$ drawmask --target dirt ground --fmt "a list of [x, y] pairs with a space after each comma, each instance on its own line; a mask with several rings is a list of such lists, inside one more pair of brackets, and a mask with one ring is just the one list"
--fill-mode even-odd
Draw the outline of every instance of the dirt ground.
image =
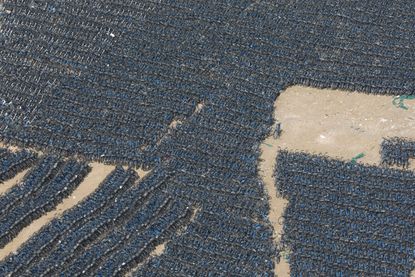
[[[292, 86], [285, 90], [277, 99], [274, 108], [274, 118], [281, 123], [282, 133], [278, 140], [271, 136], [266, 139], [261, 146], [262, 152], [260, 166], [260, 172], [270, 198], [270, 218], [275, 230], [275, 242], [279, 241], [282, 231], [281, 216], [288, 201], [277, 196], [272, 174], [275, 167], [276, 156], [279, 149], [300, 150], [312, 153], [321, 154], [345, 160], [350, 160], [358, 154], [364, 153], [364, 157], [357, 161], [363, 163], [380, 165], [380, 144], [383, 138], [393, 136], [406, 137], [415, 139], [415, 101], [408, 100], [404, 102], [408, 109], [399, 108], [393, 105], [393, 97], [325, 89], [318, 89], [299, 86]], [[276, 267], [276, 276], [289, 276], [289, 266], [284, 257]], [[414, 163], [409, 168], [414, 169]], [[415, 272], [411, 275], [415, 277]]]
[[[282, 134], [277, 140], [271, 136], [264, 141], [261, 146], [262, 153], [260, 164], [260, 172], [270, 199], [270, 218], [275, 230], [275, 242], [280, 239], [282, 229], [281, 218], [287, 201], [277, 196], [273, 176], [273, 172], [278, 149], [301, 150], [313, 153], [323, 154], [349, 161], [359, 153], [364, 153], [364, 157], [357, 162], [379, 165], [380, 161], [380, 143], [384, 137], [397, 136], [415, 138], [415, 101], [406, 101], [407, 110], [392, 105], [393, 96], [378, 96], [359, 93], [353, 93], [336, 90], [326, 90], [294, 86], [289, 88], [280, 95], [275, 104], [274, 116], [282, 125]], [[105, 177], [112, 171], [115, 167], [97, 163], [91, 163], [92, 170], [74, 193], [60, 204], [57, 209], [43, 216], [24, 229], [15, 239], [4, 248], [0, 250], [0, 260], [17, 249], [33, 234], [55, 217], [59, 216], [66, 210], [72, 207], [95, 190]], [[27, 170], [10, 180], [0, 185], [0, 195], [21, 181]], [[284, 257], [276, 267], [276, 276], [289, 276], [289, 266]], [[148, 171], [136, 170], [141, 178], [148, 174]], [[162, 245], [154, 255], [158, 255], [164, 250]], [[0, 143], [0, 147], [6, 145]]]

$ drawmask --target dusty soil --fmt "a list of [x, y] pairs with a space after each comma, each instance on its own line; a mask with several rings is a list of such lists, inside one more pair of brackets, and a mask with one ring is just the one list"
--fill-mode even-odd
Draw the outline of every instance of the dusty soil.
[[31, 169], [29, 168], [25, 170], [24, 170], [11, 179], [6, 181], [2, 183], [0, 183], [0, 196], [6, 192], [11, 188], [22, 181], [27, 172]]
[[[392, 103], [393, 97], [325, 89], [318, 89], [299, 86], [293, 86], [285, 90], [278, 98], [274, 106], [274, 118], [280, 122], [283, 130], [281, 135], [277, 140], [271, 136], [266, 139], [261, 146], [262, 152], [260, 166], [260, 172], [270, 198], [270, 219], [275, 231], [275, 242], [279, 241], [282, 230], [281, 217], [288, 201], [277, 196], [272, 174], [274, 169], [278, 149], [300, 150], [312, 153], [322, 154], [349, 161], [359, 153], [364, 153], [364, 157], [357, 161], [363, 163], [380, 165], [380, 144], [384, 137], [395, 136], [415, 138], [415, 101], [404, 101], [409, 110], [395, 107]], [[276, 276], [289, 276], [289, 266], [284, 257], [276, 267]], [[415, 168], [413, 163], [410, 168]]]

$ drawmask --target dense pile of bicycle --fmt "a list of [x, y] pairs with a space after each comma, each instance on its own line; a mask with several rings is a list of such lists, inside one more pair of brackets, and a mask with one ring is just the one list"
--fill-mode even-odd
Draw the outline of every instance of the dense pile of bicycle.
[[281, 245], [290, 251], [289, 260], [292, 274], [312, 273], [332, 276], [345, 275], [392, 276], [408, 276], [413, 267], [415, 244], [415, 221], [413, 205], [415, 198], [415, 174], [411, 172], [339, 161], [320, 156], [315, 156], [310, 154], [281, 151], [278, 156], [276, 172], [276, 180], [279, 193], [290, 201], [284, 215], [284, 233]]
[[393, 138], [388, 138], [384, 139], [381, 145], [381, 152], [382, 160], [385, 164], [390, 165], [394, 165], [406, 167], [409, 166], [410, 159], [415, 157], [415, 141], [408, 139], [396, 137], [391, 137]]
[[[259, 146], [272, 131], [274, 103], [279, 93], [289, 85], [300, 84], [376, 92], [408, 93], [413, 86], [412, 41], [403, 29], [410, 33], [411, 23], [385, 11], [366, 11], [364, 7], [319, 1], [311, 5], [305, 1], [85, 1], [5, 1], [0, 38], [0, 136], [2, 141], [25, 148], [36, 147], [46, 154], [36, 162], [31, 156], [1, 158], [0, 182], [31, 165], [35, 165], [19, 186], [2, 196], [8, 205], [2, 240], [9, 243], [31, 221], [53, 208], [76, 187], [88, 170], [85, 162], [96, 161], [152, 170], [143, 180], [139, 180], [132, 169], [117, 168], [96, 191], [84, 201], [47, 225], [16, 253], [4, 260], [0, 268], [2, 274], [23, 275], [54, 275], [63, 271], [67, 275], [115, 275], [133, 270], [138, 265], [137, 275], [229, 275], [272, 276], [278, 251], [274, 244], [269, 214], [268, 198], [258, 174]], [[345, 168], [340, 166], [326, 172], [359, 181], [358, 166], [345, 174]], [[149, 253], [162, 242], [168, 242], [162, 255], [149, 260]], [[323, 188], [324, 193], [332, 201], [342, 200], [344, 196], [331, 193], [334, 188]], [[305, 183], [311, 178], [299, 172], [296, 181]], [[370, 23], [362, 31], [360, 18]], [[367, 204], [367, 210], [376, 208], [377, 202]], [[328, 214], [335, 210], [322, 205]], [[281, 131], [279, 125], [273, 132], [277, 136]], [[386, 25], [380, 21], [395, 18]], [[50, 155], [62, 155], [70, 161]], [[402, 194], [390, 194], [403, 200]], [[386, 217], [382, 220], [400, 220]]]
[[[203, 272], [208, 264], [216, 263], [217, 267], [210, 269], [218, 272], [222, 270], [248, 274], [257, 271], [271, 272], [274, 266], [272, 257], [276, 254], [272, 239], [272, 231], [268, 226], [244, 217], [257, 213], [250, 210], [249, 206], [237, 205], [239, 197], [252, 194], [251, 205], [255, 203], [259, 188], [250, 192], [245, 186], [220, 183], [211, 188], [208, 180], [183, 172], [179, 174], [171, 167], [158, 167], [140, 180], [134, 170], [118, 167], [99, 185], [98, 189], [78, 204], [44, 226], [15, 252], [10, 255], [0, 263], [0, 275], [20, 276], [28, 273], [45, 276], [61, 273], [77, 276], [92, 276], [97, 275], [113, 276], [134, 271], [135, 275], [155, 273], [158, 269], [153, 266], [159, 262], [166, 265], [172, 261], [186, 261], [189, 254], [204, 251], [206, 255], [184, 268], [164, 268], [166, 272], [176, 273], [183, 272]], [[0, 199], [4, 208], [1, 212], [2, 247], [15, 238], [21, 230], [35, 220], [53, 209], [78, 186], [90, 169], [85, 163], [61, 158], [54, 155], [40, 155], [32, 167], [21, 182], [6, 192]], [[168, 241], [167, 248], [164, 254], [154, 259], [148, 259], [155, 247]], [[135, 267], [143, 262], [144, 266], [135, 271]], [[178, 182], [187, 183], [188, 187], [179, 185]], [[227, 262], [217, 257], [229, 257]], [[199, 188], [194, 182], [200, 182]]]

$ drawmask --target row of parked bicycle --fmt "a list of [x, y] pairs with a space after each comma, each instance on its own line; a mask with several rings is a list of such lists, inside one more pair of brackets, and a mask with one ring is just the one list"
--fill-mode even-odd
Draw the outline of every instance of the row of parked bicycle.
[[[13, 254], [1, 264], [2, 271], [16, 277], [25, 272], [42, 275], [65, 269], [70, 274], [79, 274], [82, 267], [91, 275], [101, 271], [110, 274], [132, 269], [137, 263], [145, 260], [147, 256], [138, 251], [140, 242], [144, 250], [148, 250], [160, 243], [174, 236], [175, 230], [187, 225], [191, 215], [189, 208], [194, 203], [202, 202], [202, 199], [189, 201], [185, 199], [175, 200], [170, 186], [175, 187], [172, 178], [180, 173], [171, 169], [156, 168], [136, 186], [137, 176], [135, 172], [118, 167], [106, 179], [93, 194], [58, 219], [54, 220], [27, 242], [17, 254]], [[227, 242], [228, 247], [215, 248], [219, 255], [237, 254], [247, 259], [245, 267], [248, 271], [248, 264], [264, 261], [264, 255], [272, 266], [272, 257], [275, 253], [270, 250], [272, 233], [268, 226], [257, 223], [249, 219], [231, 214], [225, 217], [217, 215], [220, 207], [213, 209], [214, 201], [210, 200], [214, 213], [208, 213], [208, 207], [190, 229], [186, 231], [189, 237], [197, 239], [196, 245], [201, 244], [205, 238], [211, 237], [211, 243]], [[39, 166], [39, 172], [46, 174], [53, 168], [59, 172], [65, 167], [54, 157], [43, 158], [43, 167]], [[131, 263], [126, 263], [126, 259], [121, 259], [117, 256], [124, 257], [135, 257]], [[165, 218], [163, 214], [168, 215], [171, 208], [178, 211]], [[240, 263], [230, 263], [231, 268], [238, 267]], [[89, 261], [87, 267], [84, 261]], [[148, 241], [153, 242], [149, 247]], [[212, 194], [205, 196], [212, 198]], [[159, 226], [166, 226], [163, 230]], [[271, 270], [270, 264], [266, 267]], [[159, 233], [167, 235], [154, 235]]]
[[49, 156], [39, 160], [37, 164], [31, 169], [25, 177], [23, 181], [16, 186], [14, 186], [3, 195], [0, 199], [0, 204], [3, 208], [0, 212], [1, 218], [7, 215], [10, 210], [16, 207], [27, 198], [33, 195], [38, 195], [41, 190], [43, 189], [43, 185], [48, 183], [51, 179], [62, 166], [63, 162], [56, 156]]
[[[64, 271], [70, 275], [85, 273], [89, 275], [103, 274], [107, 276], [113, 276], [123, 272], [127, 272], [146, 259], [154, 247], [173, 236], [176, 231], [186, 225], [192, 214], [192, 209], [184, 202], [178, 202], [162, 191], [166, 175], [161, 170], [156, 170], [137, 185], [137, 174], [131, 169], [125, 170], [121, 167], [117, 167], [96, 190], [78, 205], [64, 213], [62, 217], [55, 219], [45, 226], [26, 243], [18, 253], [13, 254], [0, 265], [2, 272], [16, 277], [25, 272], [42, 276]], [[60, 170], [64, 171], [64, 164]], [[44, 188], [44, 194], [48, 188]], [[55, 188], [59, 187], [56, 183]]]
[[[162, 255], [151, 260], [140, 268], [134, 276], [156, 276], [160, 274], [167, 276], [178, 275], [195, 276], [204, 275], [225, 276], [228, 271], [237, 276], [271, 276], [274, 268], [274, 260], [277, 250], [273, 247], [271, 230], [267, 226], [242, 217], [238, 218], [233, 214], [221, 213], [222, 214], [200, 211], [181, 236], [176, 238], [166, 245], [166, 250]], [[251, 232], [256, 229], [256, 234]]]
[[[407, 206], [411, 203], [411, 194], [405, 193], [411, 184], [411, 173], [343, 163], [344, 172], [339, 171], [343, 162], [300, 153], [281, 152], [278, 156], [278, 167], [276, 172], [280, 193], [291, 200], [285, 216], [286, 233], [293, 233], [292, 237], [283, 241], [290, 247], [295, 243], [319, 247], [340, 256], [345, 255], [350, 259], [357, 257], [366, 257], [368, 265], [355, 270], [370, 273], [375, 264], [383, 259], [389, 264], [403, 267], [407, 266], [407, 256], [411, 254], [412, 237], [406, 237], [401, 228], [412, 230], [414, 223], [413, 216]], [[214, 180], [198, 174], [188, 174], [184, 171], [175, 171], [173, 166], [168, 174], [162, 169], [156, 169], [138, 186], [131, 187], [136, 181], [137, 175], [131, 170], [123, 172], [123, 168], [117, 168], [107, 180], [118, 180], [125, 185], [130, 193], [121, 191], [121, 195], [116, 193], [116, 188], [123, 189], [118, 182], [114, 183], [114, 190], [92, 194], [86, 203], [76, 207], [77, 215], [71, 217], [69, 212], [61, 218], [77, 222], [68, 233], [79, 232], [78, 239], [71, 237], [69, 244], [72, 248], [50, 253], [49, 242], [57, 243], [57, 236], [39, 247], [44, 255], [50, 254], [53, 261], [63, 259], [61, 264], [40, 264], [32, 263], [33, 272], [48, 272], [74, 264], [84, 264], [79, 258], [85, 243], [108, 254], [120, 247], [102, 239], [99, 235], [108, 227], [116, 229], [122, 220], [126, 225], [125, 216], [132, 218], [139, 213], [130, 209], [147, 191], [162, 198], [167, 194], [174, 196], [180, 187], [186, 190], [194, 188], [196, 192], [182, 193], [180, 203], [201, 203], [203, 208], [203, 220], [199, 217], [188, 227], [186, 235], [181, 238], [208, 238], [212, 242], [219, 241], [248, 250], [243, 259], [247, 266], [240, 270], [241, 275], [249, 268], [248, 264], [258, 259], [248, 249], [256, 249], [262, 244], [254, 240], [246, 241], [246, 237], [254, 238], [258, 236], [264, 239], [261, 248], [267, 251], [272, 244], [269, 240], [272, 236], [266, 225], [258, 225], [261, 231], [252, 233], [256, 227], [247, 225], [246, 221], [237, 219], [237, 209], [232, 210], [232, 216], [218, 220], [222, 216], [218, 210], [228, 207], [228, 203], [242, 203], [237, 199], [224, 201], [221, 194], [233, 194], [222, 190]], [[28, 175], [22, 185], [22, 194], [33, 197], [38, 196], [47, 189], [40, 185], [57, 180], [53, 188], [58, 187], [60, 183], [59, 172], [65, 177], [62, 173], [78, 164], [75, 160], [70, 167], [56, 157], [50, 156], [43, 159]], [[196, 253], [185, 244], [174, 241], [171, 247], [176, 251], [173, 257], [189, 258]], [[21, 204], [22, 197], [15, 188], [4, 196], [8, 203]], [[133, 241], [127, 234], [113, 231], [113, 235], [128, 240], [124, 246], [130, 245]], [[231, 270], [237, 263], [229, 262], [224, 264], [217, 264], [224, 270]], [[344, 241], [354, 241], [353, 248], [346, 253], [341, 249], [348, 248]], [[330, 239], [334, 244], [317, 244], [319, 238]], [[56, 224], [55, 236], [62, 231], [62, 224]], [[361, 239], [357, 241], [345, 236], [349, 232]], [[376, 273], [400, 273], [387, 268]], [[91, 218], [100, 214], [101, 220], [88, 223]], [[380, 182], [380, 180], [395, 180], [391, 189], [388, 183]], [[148, 219], [156, 218], [156, 211], [148, 213]], [[250, 210], [244, 205], [240, 209], [239, 214], [245, 214], [241, 210]], [[216, 247], [210, 253], [225, 251]], [[199, 260], [201, 268], [207, 256]], [[342, 271], [342, 263], [333, 266]], [[87, 227], [79, 228], [81, 222], [85, 222]], [[195, 239], [195, 245], [201, 244], [201, 239]], [[214, 208], [214, 203], [226, 203]], [[325, 226], [337, 227], [326, 231]], [[104, 182], [100, 189], [108, 189]], [[7, 210], [12, 209], [11, 204], [5, 206]], [[159, 208], [163, 206], [159, 203], [153, 206]], [[355, 182], [358, 175], [362, 182]], [[165, 263], [174, 258], [166, 257]], [[329, 175], [335, 167], [338, 171]], [[200, 184], [186, 185], [196, 181]], [[102, 200], [97, 201], [96, 196], [101, 196]], [[294, 264], [304, 264], [295, 260]], [[196, 191], [199, 185], [202, 192]], [[130, 199], [122, 195], [131, 195]], [[369, 203], [364, 203], [371, 196]], [[252, 212], [251, 217], [259, 212]], [[272, 253], [269, 260], [272, 264]], [[89, 258], [94, 256], [88, 252]], [[53, 195], [51, 189], [48, 195]], [[37, 260], [32, 257], [29, 261]], [[201, 193], [200, 197], [193, 197]]]
[[361, 165], [303, 153], [280, 151], [277, 158], [276, 181], [279, 193], [290, 201], [284, 215], [284, 232], [281, 245], [291, 251], [289, 257], [291, 274], [298, 275], [309, 273], [332, 275], [345, 275], [408, 276], [413, 267], [413, 261], [415, 257], [415, 222], [412, 204], [415, 200], [415, 175], [411, 172]]
[[[165, 211], [171, 209], [171, 199], [164, 197], [156, 197], [147, 204], [149, 208], [145, 215], [137, 214], [136, 219], [134, 217], [121, 228], [121, 231], [113, 231], [104, 239], [95, 244], [84, 252], [79, 258], [79, 259], [73, 262], [71, 266], [67, 267], [66, 271], [72, 272], [72, 275], [77, 275], [83, 271], [87, 275], [97, 270], [100, 264], [106, 263], [108, 259], [115, 258], [111, 255], [120, 249], [132, 243], [145, 232], [151, 222], [155, 221], [161, 217]], [[102, 253], [100, 256], [100, 261], [96, 261], [96, 253]]]
[[37, 154], [33, 152], [24, 150], [13, 152], [5, 148], [0, 148], [0, 182], [3, 182], [13, 177], [18, 173], [29, 167], [35, 163], [37, 159]]
[[122, 194], [133, 185], [137, 175], [132, 171], [125, 172], [121, 167], [117, 167], [102, 183], [96, 191], [88, 196], [86, 199], [62, 215], [60, 219], [54, 219], [39, 232], [23, 245], [17, 254], [11, 255], [8, 260], [7, 258], [0, 267], [3, 270], [2, 275], [10, 274], [13, 276], [20, 276], [34, 266], [43, 257], [47, 257], [49, 253], [55, 249], [58, 245], [63, 236], [76, 230], [89, 222], [93, 218], [97, 217]]
[[[176, 234], [179, 229], [184, 227], [188, 224], [192, 214], [191, 209], [182, 203], [178, 203], [176, 202], [170, 210], [166, 212], [163, 216], [154, 221], [149, 227], [137, 236], [134, 239], [127, 247], [118, 252], [115, 259], [107, 261], [103, 269], [99, 270], [97, 274], [117, 276], [126, 274], [140, 263], [145, 261], [156, 246], [170, 239]], [[114, 260], [118, 267], [114, 271]]]
[[388, 165], [396, 165], [406, 167], [409, 165], [409, 161], [411, 158], [415, 158], [415, 141], [410, 139], [395, 137], [391, 137], [393, 138], [388, 138], [384, 139], [381, 145], [381, 157], [383, 162]]
[[[193, 261], [195, 269], [199, 269], [207, 268], [206, 264], [211, 264], [210, 270], [219, 270], [215, 272], [233, 272], [236, 274], [245, 275], [252, 274], [252, 268], [256, 268], [258, 271], [267, 272], [273, 267], [272, 261], [266, 260], [266, 257], [259, 247], [258, 250], [258, 254], [248, 249], [239, 247], [238, 245], [227, 244], [211, 238], [206, 237], [202, 240], [197, 232], [192, 232], [172, 242], [166, 254], [166, 259], [168, 258], [174, 262], [175, 257], [180, 257], [187, 261]], [[193, 258], [187, 257], [190, 255], [194, 256]], [[226, 255], [226, 253], [231, 253], [231, 255]]]
[[[36, 166], [26, 177], [21, 184], [18, 184], [10, 191], [11, 195], [6, 194], [0, 198], [0, 202], [6, 202], [7, 211], [2, 215], [2, 219], [0, 225], [0, 247], [4, 247], [8, 243], [25, 227], [35, 220], [56, 207], [62, 200], [70, 195], [78, 186], [83, 179], [89, 172], [90, 168], [86, 164], [71, 160], [65, 162], [61, 162], [60, 166], [56, 167], [56, 160], [51, 162], [47, 157], [39, 162], [39, 167]], [[48, 170], [43, 170], [45, 166], [49, 166]], [[39, 175], [45, 173], [48, 175]]]
[[[31, 122], [26, 134], [22, 131], [17, 137], [12, 130], [6, 137], [32, 144], [41, 145], [55, 150], [60, 149], [68, 154], [81, 154], [85, 157], [109, 162], [128, 161], [141, 165], [142, 161], [140, 147], [153, 144], [165, 133], [167, 125], [176, 117], [183, 118], [189, 117], [198, 102], [204, 99], [212, 99], [211, 107], [206, 107], [206, 114], [211, 118], [225, 118], [233, 123], [236, 135], [246, 128], [254, 135], [259, 121], [270, 123], [272, 102], [264, 104], [264, 91], [257, 97], [250, 87], [246, 89], [231, 90], [224, 83], [227, 78], [226, 72], [215, 72], [221, 76], [216, 83], [199, 67], [186, 64], [177, 64], [177, 58], [172, 59], [170, 51], [162, 51], [156, 55], [157, 47], [151, 47], [142, 43], [131, 43], [127, 38], [140, 41], [146, 36], [134, 35], [127, 32], [115, 40], [108, 39], [108, 48], [114, 50], [128, 45], [128, 51], [122, 54], [136, 54], [127, 58], [116, 51], [109, 51], [104, 58], [94, 57], [85, 66], [81, 66], [83, 73], [76, 78], [68, 78], [64, 76], [51, 74], [61, 86], [50, 95], [42, 99], [42, 103], [36, 108], [36, 121]], [[68, 31], [69, 38], [76, 35], [76, 31], [57, 28], [50, 36], [56, 36], [63, 41], [48, 51], [47, 56], [60, 64], [71, 61], [66, 52], [77, 50], [68, 46], [69, 40], [61, 34]], [[81, 46], [92, 45], [87, 37], [93, 32], [89, 27], [75, 37]], [[62, 14], [63, 18], [55, 18], [59, 22], [70, 22], [78, 27], [78, 23], [70, 20], [71, 12]], [[17, 5], [22, 12], [30, 12], [31, 16], [44, 11]], [[194, 53], [193, 62], [210, 66], [211, 61], [197, 58], [200, 53]], [[31, 53], [41, 58], [45, 58], [40, 49], [34, 49]], [[187, 53], [198, 52], [186, 40]], [[26, 26], [27, 22], [19, 17], [14, 24]], [[181, 2], [181, 12], [199, 13], [183, 7]], [[170, 31], [162, 25], [155, 29], [149, 26], [154, 32], [160, 29]], [[13, 93], [6, 92], [8, 100], [16, 98]], [[157, 44], [158, 40], [149, 39], [148, 45]], [[207, 51], [210, 47], [198, 43], [197, 45]], [[240, 79], [234, 85], [246, 82], [241, 75]], [[99, 22], [102, 18], [97, 21], [87, 21], [94, 26]], [[33, 36], [28, 30], [22, 37]], [[93, 9], [87, 12], [94, 14], [99, 12]], [[226, 131], [230, 127], [216, 126]], [[71, 58], [88, 54], [78, 53]], [[217, 7], [212, 4], [213, 11], [217, 12]], [[171, 15], [168, 7], [163, 11]], [[134, 28], [130, 31], [145, 32]], [[219, 95], [213, 95], [207, 90], [213, 91]], [[86, 51], [92, 55], [97, 51]], [[46, 132], [48, 136], [40, 136]], [[62, 60], [57, 59], [62, 54]], [[161, 19], [156, 15], [155, 20]], [[104, 39], [99, 32], [100, 39]], [[264, 113], [265, 106], [268, 113]], [[181, 29], [179, 25], [175, 27]]]
[[[244, 275], [270, 275], [274, 267], [274, 259], [277, 255], [272, 238], [272, 230], [267, 222], [268, 214], [268, 207], [261, 182], [257, 178], [255, 170], [259, 152], [251, 145], [258, 141], [262, 134], [268, 132], [267, 128], [260, 132], [248, 129], [241, 130], [234, 122], [224, 120], [211, 114], [204, 109], [201, 117], [191, 119], [177, 129], [172, 139], [160, 147], [161, 155], [172, 156], [173, 160], [170, 164], [175, 171], [167, 188], [168, 192], [179, 198], [201, 205], [201, 212], [189, 226], [184, 234], [167, 245], [165, 254], [152, 260], [137, 272], [136, 276], [156, 276], [161, 273], [167, 276], [176, 274], [193, 275], [201, 275], [205, 274], [220, 275], [226, 272]], [[193, 242], [193, 248], [186, 243], [179, 243], [185, 239]], [[262, 128], [260, 123], [255, 128]]]
[[[150, 276], [162, 273], [168, 275], [184, 273], [215, 274], [219, 272], [230, 272], [244, 274], [266, 274], [272, 272], [274, 258], [277, 254], [272, 238], [272, 230], [265, 220], [268, 215], [268, 207], [260, 197], [262, 192], [260, 182], [251, 174], [242, 175], [204, 165], [173, 161], [166, 170], [170, 172], [170, 176], [166, 181], [166, 186], [164, 191], [174, 198], [184, 202], [193, 203], [200, 208], [194, 220], [186, 229], [184, 233], [167, 244], [165, 253], [159, 257], [153, 259], [140, 268], [134, 275], [139, 276]], [[185, 243], [178, 243], [184, 238], [194, 241], [193, 254], [202, 253], [192, 258], [191, 262], [187, 263], [189, 252], [189, 246]], [[207, 269], [206, 264], [212, 265]], [[182, 271], [176, 271], [180, 267]], [[259, 219], [254, 221], [253, 217]]]

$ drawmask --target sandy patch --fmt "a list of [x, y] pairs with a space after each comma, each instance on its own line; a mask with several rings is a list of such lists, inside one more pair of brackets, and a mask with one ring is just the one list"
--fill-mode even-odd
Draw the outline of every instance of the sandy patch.
[[[415, 100], [406, 100], [405, 104], [408, 109], [399, 108], [393, 105], [393, 96], [374, 95], [336, 90], [310, 88], [299, 86], [293, 86], [286, 89], [278, 98], [274, 106], [274, 118], [281, 123], [282, 133], [278, 140], [270, 136], [261, 144], [261, 152], [260, 173], [270, 198], [270, 220], [274, 228], [275, 241], [279, 242], [282, 229], [282, 222], [281, 218], [287, 201], [277, 196], [273, 175], [278, 148], [322, 154], [345, 160], [349, 160], [361, 153], [365, 155], [357, 162], [380, 165], [380, 145], [384, 137], [395, 136], [411, 138], [415, 139]], [[276, 267], [275, 276], [289, 276], [289, 266], [283, 255], [281, 261]], [[415, 169], [413, 162], [409, 169]], [[415, 277], [415, 272], [410, 275]]]
[[142, 179], [151, 172], [153, 171], [151, 170], [145, 170], [141, 168], [137, 168], [139, 169], [135, 169], [135, 170], [138, 175], [141, 181], [141, 179]]
[[[22, 171], [12, 178], [3, 182], [0, 182], [0, 196], [6, 192], [8, 190], [15, 185], [19, 184], [23, 179], [26, 174], [30, 170], [31, 166], [29, 168]], [[1, 141], [0, 142], [0, 148], [7, 148], [9, 151], [14, 152], [21, 150], [20, 148], [13, 145], [7, 144]], [[38, 154], [38, 159], [43, 154], [39, 151], [36, 151], [31, 149], [29, 150], [35, 152]]]
[[30, 169], [30, 168], [24, 170], [19, 173], [14, 177], [4, 182], [0, 182], [0, 196], [7, 192], [9, 189], [18, 184], [21, 183], [21, 182]]

